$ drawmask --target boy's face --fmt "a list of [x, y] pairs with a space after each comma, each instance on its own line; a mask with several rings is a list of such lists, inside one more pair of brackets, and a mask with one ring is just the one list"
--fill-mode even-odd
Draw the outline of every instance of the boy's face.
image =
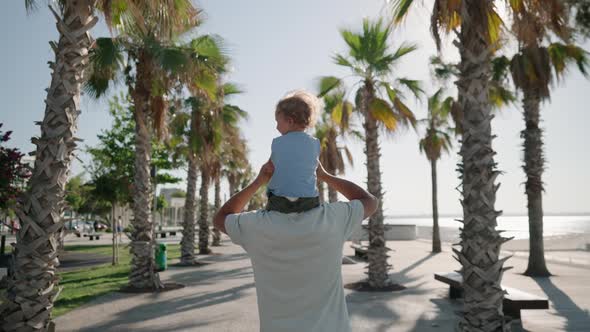
[[277, 123], [276, 129], [283, 135], [287, 133], [292, 130], [293, 130], [294, 123], [292, 119], [287, 117], [281, 113], [277, 113], [275, 116], [275, 119]]

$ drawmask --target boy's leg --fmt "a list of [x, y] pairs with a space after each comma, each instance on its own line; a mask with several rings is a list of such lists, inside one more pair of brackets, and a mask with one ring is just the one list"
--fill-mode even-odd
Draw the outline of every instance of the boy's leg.
[[270, 193], [268, 199], [266, 210], [271, 211], [275, 211], [283, 213], [299, 213], [307, 211], [315, 208], [320, 205], [319, 201], [319, 197], [306, 197], [300, 198], [295, 201], [291, 201], [285, 197], [273, 195], [274, 194]]

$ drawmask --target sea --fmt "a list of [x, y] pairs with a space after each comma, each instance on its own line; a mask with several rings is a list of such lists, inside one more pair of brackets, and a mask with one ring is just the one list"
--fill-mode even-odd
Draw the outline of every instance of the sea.
[[[544, 237], [561, 235], [578, 234], [590, 234], [590, 215], [548, 215], [543, 218], [544, 229], [543, 233]], [[503, 236], [508, 237], [513, 237], [516, 239], [525, 239], [529, 237], [528, 228], [528, 216], [500, 216], [497, 220], [497, 230], [504, 230]], [[432, 227], [432, 217], [409, 217], [387, 216], [384, 222], [387, 224], [413, 224], [419, 227]], [[443, 217], [439, 217], [439, 226], [456, 230], [458, 232], [460, 228], [463, 224], [456, 220], [462, 217], [452, 217], [447, 216]]]

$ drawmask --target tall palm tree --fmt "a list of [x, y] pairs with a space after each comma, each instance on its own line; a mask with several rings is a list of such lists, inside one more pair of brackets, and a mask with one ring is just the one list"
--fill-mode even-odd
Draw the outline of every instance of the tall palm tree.
[[[461, 148], [459, 153], [462, 158], [459, 170], [462, 184], [463, 225], [460, 244], [461, 251], [454, 249], [462, 266], [461, 272], [465, 289], [463, 317], [459, 320], [458, 329], [462, 331], [499, 331], [509, 329], [509, 325], [502, 312], [503, 293], [501, 282], [503, 272], [509, 268], [503, 268], [504, 262], [510, 257], [500, 258], [500, 247], [507, 239], [502, 237], [496, 228], [497, 218], [501, 213], [495, 210], [496, 192], [499, 186], [494, 183], [498, 175], [492, 147], [490, 87], [491, 77], [491, 57], [500, 46], [501, 28], [503, 23], [495, 8], [495, 0], [474, 0], [452, 1], [435, 0], [431, 17], [431, 30], [438, 48], [440, 49], [440, 30], [456, 33], [458, 38], [454, 44], [460, 52], [459, 77], [457, 84], [459, 93], [457, 106], [461, 112], [460, 125], [463, 131]], [[544, 9], [549, 17], [556, 0], [510, 0], [510, 9], [521, 6]], [[415, 0], [397, 0], [392, 3], [394, 20], [400, 23]]]
[[[570, 64], [576, 63], [581, 71], [586, 75], [587, 56], [585, 51], [569, 42], [571, 30], [567, 25], [569, 9], [563, 1], [551, 1], [552, 8], [548, 13], [546, 8], [515, 4], [511, 4], [513, 20], [512, 30], [519, 44], [519, 52], [509, 61], [511, 74], [516, 88], [522, 92], [523, 96], [522, 103], [524, 112], [525, 128], [520, 134], [523, 139], [524, 155], [524, 162], [523, 169], [526, 175], [525, 190], [528, 202], [529, 236], [529, 259], [525, 275], [534, 276], [550, 276], [544, 257], [542, 192], [543, 190], [542, 175], [544, 168], [544, 160], [542, 144], [542, 130], [540, 126], [540, 106], [541, 102], [550, 98], [550, 85], [555, 78], [559, 79]], [[556, 35], [567, 43], [553, 43], [546, 47], [542, 45], [544, 40]]]
[[[219, 114], [221, 123], [221, 129], [224, 135], [224, 138], [216, 156], [214, 183], [214, 209], [217, 210], [221, 207], [221, 189], [220, 182], [225, 169], [224, 164], [232, 162], [228, 159], [238, 152], [245, 153], [245, 151], [237, 151], [241, 146], [245, 146], [242, 141], [241, 134], [238, 125], [239, 120], [247, 118], [247, 113], [237, 106], [226, 103], [227, 99], [235, 95], [243, 92], [236, 84], [228, 82], [222, 85], [219, 90], [217, 100], [217, 104], [221, 109]], [[220, 246], [221, 234], [217, 228], [213, 228], [212, 246]]]
[[420, 151], [424, 152], [431, 165], [432, 187], [433, 232], [432, 239], [432, 250], [435, 254], [441, 252], [441, 244], [438, 219], [437, 182], [437, 168], [436, 163], [441, 156], [442, 152], [449, 152], [452, 145], [452, 141], [450, 133], [449, 117], [453, 103], [452, 96], [442, 100], [443, 89], [440, 89], [428, 99], [428, 111], [426, 119], [419, 120], [419, 123], [426, 125], [426, 131], [424, 136], [419, 142]]
[[[58, 8], [48, 6], [57, 22], [56, 27], [59, 34], [58, 42], [50, 42], [56, 58], [49, 65], [52, 71], [50, 84], [45, 101], [46, 106], [43, 121], [37, 122], [41, 129], [41, 135], [32, 140], [37, 147], [35, 153], [36, 161], [29, 185], [16, 210], [22, 226], [17, 235], [17, 244], [15, 250], [15, 272], [9, 283], [3, 305], [0, 309], [0, 331], [33, 331], [53, 328], [51, 313], [55, 298], [59, 295], [58, 278], [56, 271], [59, 264], [57, 246], [63, 227], [61, 216], [64, 204], [65, 189], [75, 148], [79, 139], [75, 137], [80, 109], [80, 87], [86, 78], [85, 72], [88, 65], [88, 52], [93, 40], [89, 32], [98, 20], [95, 12], [97, 1], [83, 0], [62, 0], [57, 2]], [[28, 0], [24, 2], [28, 11], [34, 9], [36, 1]]]
[[[422, 92], [419, 82], [406, 78], [391, 79], [394, 68], [404, 56], [410, 54], [417, 49], [416, 45], [404, 43], [392, 53], [389, 46], [391, 31], [391, 26], [385, 26], [381, 20], [374, 22], [364, 19], [361, 33], [346, 30], [342, 30], [341, 35], [348, 47], [347, 55], [336, 54], [334, 58], [335, 63], [351, 70], [353, 76], [359, 85], [355, 100], [356, 106], [364, 120], [365, 142], [365, 151], [367, 158], [367, 179], [368, 191], [379, 199], [379, 204], [376, 212], [369, 219], [368, 282], [369, 286], [377, 289], [386, 287], [392, 284], [388, 274], [390, 266], [387, 261], [387, 249], [385, 245], [382, 202], [383, 198], [380, 164], [379, 129], [392, 133], [405, 126], [414, 126], [416, 121], [413, 113], [405, 103], [401, 87], [406, 88], [418, 97]], [[320, 97], [333, 89], [342, 86], [344, 80], [334, 77], [323, 77], [320, 82]], [[383, 95], [390, 100], [384, 100]]]
[[186, 158], [188, 162], [187, 179], [187, 186], [183, 213], [181, 247], [181, 252], [180, 265], [191, 266], [197, 264], [195, 257], [195, 220], [196, 198], [196, 189], [198, 174], [198, 158], [195, 152], [198, 145], [195, 141], [196, 138], [191, 135], [195, 132], [191, 129], [198, 124], [198, 113], [194, 112], [187, 101], [187, 105], [191, 110], [189, 113], [181, 111], [186, 107], [178, 106], [174, 107], [173, 119], [171, 122], [171, 127], [173, 134], [169, 142], [172, 151], [174, 151], [174, 158]]
[[514, 84], [522, 93], [522, 103], [525, 128], [520, 134], [523, 139], [524, 161], [523, 169], [526, 175], [525, 191], [528, 203], [529, 235], [529, 257], [527, 269], [524, 274], [530, 276], [551, 276], [544, 259], [542, 194], [543, 190], [542, 174], [544, 170], [543, 139], [543, 132], [541, 126], [540, 106], [541, 102], [550, 98], [550, 85], [555, 78], [559, 79], [570, 64], [576, 64], [582, 73], [587, 74], [586, 70], [588, 63], [587, 52], [577, 46], [571, 44], [553, 43], [546, 47], [536, 45], [524, 47], [511, 60], [511, 70]]
[[222, 175], [227, 179], [229, 190], [229, 195], [231, 196], [238, 192], [240, 188], [240, 185], [244, 170], [248, 167], [249, 163], [247, 155], [248, 155], [248, 150], [245, 139], [243, 138], [238, 128], [238, 130], [230, 132], [228, 137], [224, 140], [222, 149], [225, 153], [222, 155], [228, 158], [222, 158]]
[[207, 161], [201, 156], [207, 151], [207, 145], [210, 143], [207, 136], [203, 134], [203, 128], [209, 125], [203, 121], [208, 118], [202, 113], [207, 110], [209, 104], [217, 101], [217, 89], [216, 78], [219, 73], [224, 71], [228, 60], [223, 50], [222, 41], [218, 38], [212, 38], [208, 36], [196, 38], [191, 43], [196, 53], [208, 56], [209, 63], [205, 67], [201, 66], [193, 80], [198, 83], [189, 90], [194, 96], [185, 100], [185, 106], [180, 105], [174, 108], [188, 109], [188, 112], [176, 112], [172, 124], [175, 134], [171, 142], [174, 150], [184, 158], [188, 159], [187, 188], [187, 194], [185, 200], [185, 205], [181, 246], [181, 265], [195, 265], [195, 219], [196, 197], [196, 184], [201, 163]]
[[[344, 99], [345, 95], [344, 91], [340, 90], [324, 95], [324, 111], [319, 123], [316, 126], [316, 131], [315, 136], [320, 142], [320, 153], [319, 160], [327, 172], [331, 174], [343, 174], [345, 170], [345, 158], [352, 167], [353, 161], [352, 155], [347, 146], [343, 145], [338, 146], [338, 137], [348, 134], [363, 138], [361, 134], [350, 127], [349, 120], [354, 109], [352, 104]], [[328, 198], [329, 202], [336, 202], [338, 199], [337, 192], [334, 188], [328, 187]], [[321, 182], [320, 189], [323, 189]]]
[[[197, 12], [188, 0], [183, 0], [157, 5], [160, 9], [154, 14], [143, 12], [136, 16], [125, 8], [118, 6], [114, 16], [115, 20], [113, 26], [120, 32], [116, 38], [99, 39], [91, 57], [93, 61], [92, 74], [88, 86], [88, 91], [98, 97], [105, 93], [110, 84], [118, 75], [123, 74], [133, 103], [135, 124], [135, 143], [136, 153], [134, 181], [134, 191], [131, 252], [132, 257], [129, 287], [135, 289], [155, 290], [164, 287], [154, 269], [154, 257], [153, 221], [151, 220], [152, 188], [150, 175], [151, 145], [152, 135], [159, 139], [167, 136], [166, 121], [168, 109], [167, 94], [182, 85], [192, 90], [203, 90], [209, 87], [211, 79], [206, 79], [205, 69], [217, 62], [215, 50], [211, 51], [212, 39], [207, 36], [198, 38], [182, 45], [176, 45], [173, 41], [176, 36], [189, 30], [198, 23]], [[174, 19], [174, 15], [178, 15], [169, 31], [164, 29], [159, 21]], [[123, 54], [127, 55], [127, 65], [123, 67]]]
[[[199, 205], [199, 216], [198, 220], [199, 232], [199, 254], [204, 255], [210, 254], [209, 243], [209, 186], [212, 180], [216, 178], [221, 171], [218, 158], [222, 140], [223, 120], [224, 108], [222, 103], [225, 85], [218, 84], [219, 78], [214, 83], [215, 89], [209, 96], [206, 102], [192, 103], [193, 112], [197, 112], [199, 121], [197, 125], [193, 127], [194, 132], [193, 134], [199, 143], [199, 149], [195, 151], [199, 157], [199, 170], [201, 174], [201, 187], [199, 191], [200, 200]], [[224, 67], [217, 68], [217, 73], [223, 73]], [[196, 97], [190, 97], [194, 100], [198, 100]]]

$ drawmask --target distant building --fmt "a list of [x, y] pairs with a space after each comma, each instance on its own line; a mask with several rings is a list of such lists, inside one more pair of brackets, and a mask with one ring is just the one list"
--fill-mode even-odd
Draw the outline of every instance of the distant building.
[[167, 203], [167, 206], [161, 214], [161, 216], [159, 212], [156, 216], [156, 225], [164, 227], [181, 227], [183, 218], [185, 199], [186, 194], [183, 190], [176, 188], [162, 188], [159, 194], [164, 197]]

